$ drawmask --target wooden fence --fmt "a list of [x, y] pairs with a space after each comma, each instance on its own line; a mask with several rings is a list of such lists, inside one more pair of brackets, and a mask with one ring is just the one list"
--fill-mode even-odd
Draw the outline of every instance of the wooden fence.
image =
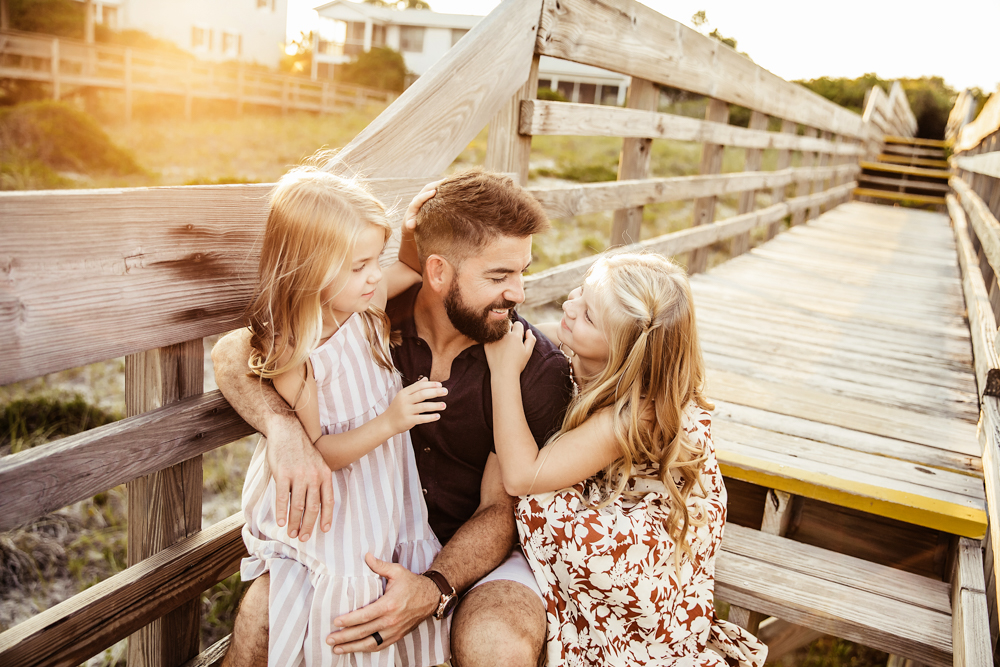
[[246, 104], [291, 110], [300, 110], [325, 113], [346, 107], [389, 103], [396, 96], [390, 92], [331, 82], [314, 81], [306, 77], [276, 74], [249, 67], [242, 63], [214, 63], [164, 54], [159, 52], [45, 36], [34, 33], [0, 30], [0, 78], [43, 82], [51, 85], [52, 97], [57, 100], [80, 88], [95, 88], [121, 91], [124, 96], [124, 115], [130, 119], [136, 92], [183, 98], [186, 117], [190, 118], [194, 99], [233, 101], [240, 113]]
[[1000, 127], [1000, 94], [994, 94], [974, 122], [966, 124], [969, 103], [960, 96], [952, 116], [957, 121], [949, 123], [954, 141], [952, 188], [947, 200], [958, 243], [980, 398], [981, 413], [979, 429], [989, 517], [989, 531], [986, 544], [986, 581], [992, 645], [997, 646], [998, 630], [998, 597], [997, 574], [1000, 563], [1000, 480], [1000, 355], [997, 348], [998, 324], [1000, 320], [1000, 287], [997, 276], [1000, 271]]
[[[0, 272], [0, 333], [7, 346], [0, 360], [0, 385], [97, 361], [126, 356], [126, 420], [0, 459], [0, 531], [27, 524], [51, 511], [123, 483], [129, 484], [129, 568], [0, 635], [0, 664], [74, 665], [131, 634], [129, 664], [178, 665], [198, 652], [198, 596], [234, 571], [243, 552], [240, 515], [201, 529], [201, 454], [252, 432], [217, 392], [202, 393], [202, 338], [236, 328], [254, 281], [258, 237], [265, 223], [267, 184], [0, 194]], [[624, 137], [617, 181], [530, 189], [553, 219], [614, 210], [611, 244], [633, 243], [670, 255], [687, 254], [691, 272], [705, 269], [710, 245], [729, 240], [734, 255], [746, 251], [753, 232], [769, 237], [849, 198], [860, 160], [887, 130], [908, 131], [907, 107], [896, 100], [869, 121], [771, 73], [716, 40], [704, 37], [632, 0], [506, 0], [366, 128], [339, 154], [348, 166], [371, 177], [375, 191], [386, 203], [405, 202], [427, 181], [437, 178], [488, 123], [486, 166], [526, 181], [532, 136], [546, 134]], [[543, 55], [604, 67], [633, 77], [625, 109], [536, 100], [538, 59]], [[661, 138], [702, 144], [701, 175], [669, 178], [649, 177], [650, 146]], [[693, 199], [692, 227], [664, 236], [642, 240], [640, 225], [645, 204]], [[593, 259], [588, 257], [527, 278], [527, 304], [556, 300], [576, 284]], [[657, 106], [661, 84], [710, 97], [704, 120], [659, 113]], [[724, 148], [745, 148], [743, 172], [720, 173]], [[716, 221], [717, 198], [739, 194], [737, 215]], [[750, 108], [749, 128], [728, 124], [730, 104]], [[763, 150], [777, 150], [777, 169], [761, 172]]]

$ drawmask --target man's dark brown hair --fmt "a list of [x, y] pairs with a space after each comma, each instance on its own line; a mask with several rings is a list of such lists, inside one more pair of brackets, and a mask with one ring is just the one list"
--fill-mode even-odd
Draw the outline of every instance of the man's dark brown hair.
[[456, 267], [497, 239], [503, 237], [524, 238], [549, 229], [549, 222], [540, 204], [524, 189], [507, 176], [482, 170], [478, 168], [453, 175], [437, 186], [435, 196], [423, 204], [418, 214], [415, 236], [421, 267], [429, 256], [435, 254], [444, 257]]

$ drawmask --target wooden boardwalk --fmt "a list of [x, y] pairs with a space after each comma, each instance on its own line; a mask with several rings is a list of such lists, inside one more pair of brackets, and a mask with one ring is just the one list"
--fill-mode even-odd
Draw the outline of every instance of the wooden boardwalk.
[[980, 538], [986, 533], [986, 505], [976, 427], [979, 412], [971, 346], [953, 235], [947, 215], [854, 202], [846, 204], [692, 280], [697, 307], [699, 331], [709, 370], [709, 395], [716, 403], [714, 433], [724, 474], [732, 478], [950, 534]]

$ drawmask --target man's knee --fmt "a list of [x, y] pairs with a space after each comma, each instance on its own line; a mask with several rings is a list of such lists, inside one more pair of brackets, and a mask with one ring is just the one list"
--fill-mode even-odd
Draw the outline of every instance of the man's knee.
[[485, 584], [470, 591], [455, 610], [451, 626], [452, 660], [454, 667], [483, 667], [494, 665], [533, 667], [538, 664], [543, 653], [546, 625], [544, 605], [536, 593], [522, 584], [513, 581], [497, 580]]
[[265, 574], [254, 581], [244, 595], [239, 607], [235, 621], [230, 645], [223, 662], [223, 667], [266, 667], [268, 650], [269, 608], [269, 575]]

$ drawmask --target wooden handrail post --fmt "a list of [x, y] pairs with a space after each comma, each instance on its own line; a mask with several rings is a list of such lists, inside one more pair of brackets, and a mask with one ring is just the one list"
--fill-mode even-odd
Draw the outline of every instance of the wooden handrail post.
[[537, 95], [537, 88], [539, 56], [535, 55], [532, 60], [527, 73], [527, 78], [521, 88], [505, 103], [491, 120], [489, 126], [485, 164], [486, 168], [493, 171], [516, 174], [519, 185], [526, 186], [528, 178], [531, 143], [532, 135], [522, 135], [519, 131], [522, 100], [534, 100]]
[[[781, 170], [789, 168], [791, 164], [792, 155], [792, 151], [788, 149], [778, 151], [776, 169]], [[784, 201], [786, 197], [787, 186], [780, 186], [772, 189], [772, 204], [780, 203]], [[789, 120], [782, 120], [780, 132], [788, 134], [795, 134], [797, 131], [797, 124]], [[779, 231], [783, 223], [779, 221], [773, 224], [768, 227], [766, 236], [767, 240], [774, 238]]]
[[132, 92], [132, 49], [126, 48], [124, 52], [124, 92], [125, 100], [124, 109], [126, 121], [131, 121], [132, 117], [132, 107], [133, 101]]
[[53, 95], [53, 99], [57, 101], [61, 98], [60, 73], [60, 46], [58, 38], [53, 38], [51, 44], [51, 75]]
[[9, 11], [8, 0], [0, 0], [0, 29], [5, 30], [9, 30], [10, 26]]
[[282, 78], [281, 99], [281, 114], [283, 115], [287, 114], [288, 108], [288, 78]]
[[[652, 139], [627, 137], [623, 141], [618, 170], [618, 180], [642, 179], [648, 177]], [[641, 235], [641, 226], [644, 208], [639, 206], [626, 209], [619, 209], [614, 211], [610, 243], [611, 247], [639, 242]], [[651, 81], [633, 76], [628, 89], [626, 108], [657, 112], [661, 90]]]
[[[802, 151], [801, 167], [811, 167], [815, 165], [817, 153], [814, 151]], [[814, 182], [810, 181], [802, 188], [803, 183], [799, 182], [796, 186], [796, 195], [811, 194], [813, 191]], [[791, 224], [793, 226], [803, 223], [806, 219], [806, 210], [800, 209], [793, 214]], [[814, 128], [804, 128], [803, 136], [814, 137], [818, 136], [818, 131]], [[799, 191], [804, 188], [804, 192]]]
[[[747, 149], [745, 154], [744, 171], [753, 172], [760, 170], [763, 153], [763, 149]], [[735, 257], [748, 251], [750, 243], [750, 234], [748, 232], [732, 238], [730, 256]], [[756, 208], [756, 190], [751, 190], [742, 193], [740, 198], [738, 214], [743, 214], [751, 212]], [[756, 111], [752, 111], [749, 123], [749, 129], [756, 130], [766, 130], [769, 119], [767, 115]]]
[[[811, 181], [810, 194], [820, 192], [826, 189], [826, 179], [818, 179]], [[818, 204], [807, 209], [807, 214], [806, 219], [811, 220], [817, 218], [820, 213], [820, 207]], [[816, 154], [818, 157], [818, 166], [822, 167], [827, 165], [830, 158], [830, 154], [826, 152], [821, 152]], [[824, 132], [820, 134], [823, 139], [831, 140], [832, 136], [830, 132]]]
[[[182, 539], [200, 531], [202, 507], [202, 457], [198, 456], [182, 463], [128, 483], [128, 565], [134, 565]], [[133, 416], [203, 392], [204, 377], [204, 351], [202, 339], [126, 356], [126, 413]], [[200, 599], [185, 604], [131, 636], [128, 643], [128, 664], [132, 667], [176, 667], [199, 653]]]
[[329, 82], [327, 81], [322, 82], [321, 94], [320, 113], [327, 113], [328, 98], [329, 92]]
[[[705, 143], [703, 149], [700, 170], [701, 175], [721, 173], [724, 150], [724, 145]], [[717, 197], [712, 196], [696, 199], [694, 205], [693, 226], [711, 223], [714, 219]], [[729, 104], [711, 97], [706, 112], [705, 120], [723, 123], [727, 123], [729, 118]], [[689, 274], [703, 272], [707, 267], [709, 248], [705, 247], [691, 252], [687, 268]]]

